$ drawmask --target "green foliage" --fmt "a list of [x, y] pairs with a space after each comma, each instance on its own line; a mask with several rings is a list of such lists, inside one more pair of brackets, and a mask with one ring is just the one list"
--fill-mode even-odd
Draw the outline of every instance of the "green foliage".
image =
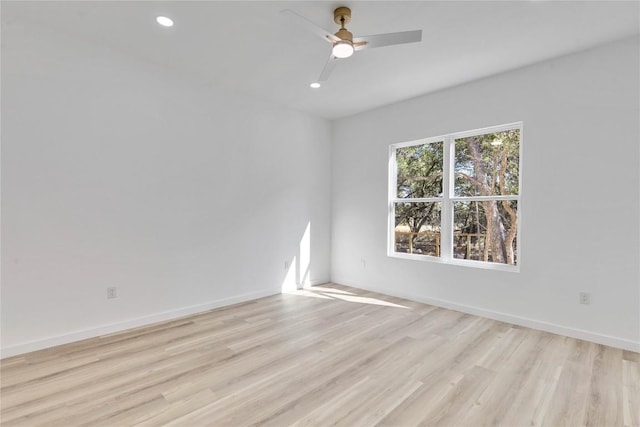
[[[402, 148], [396, 150], [397, 176], [397, 193], [399, 198], [418, 198], [439, 197], [442, 192], [443, 142], [436, 142], [427, 144]], [[440, 223], [440, 203], [398, 203], [396, 207], [396, 225], [406, 226], [413, 232], [417, 232], [427, 223]]]
[[396, 151], [397, 173], [397, 193], [399, 198], [417, 198], [438, 197], [442, 192], [443, 148], [443, 142], [432, 143], [416, 146], [401, 148]]
[[455, 196], [464, 196], [517, 195], [519, 186], [519, 143], [520, 139], [519, 130], [511, 130], [502, 132], [492, 133], [455, 140], [455, 164], [454, 168], [455, 180]]
[[[516, 129], [457, 139], [454, 148], [454, 194], [459, 197], [517, 195], [519, 190], [519, 155], [520, 131]], [[454, 234], [459, 237], [460, 249], [454, 241], [454, 257], [515, 264], [516, 258], [517, 203], [513, 201], [490, 201], [455, 202], [454, 207]], [[436, 198], [443, 196], [443, 141], [396, 149], [397, 181], [397, 197], [401, 199]], [[441, 202], [408, 202], [396, 203], [396, 228], [412, 233], [440, 233]], [[412, 234], [407, 244], [410, 251], [414, 249], [414, 244], [425, 237]]]
[[[480, 196], [517, 195], [519, 190], [519, 153], [520, 133], [518, 129], [492, 133], [455, 140], [454, 172], [455, 180], [454, 192], [456, 196]], [[477, 238], [477, 253], [473, 258], [502, 263], [515, 263], [516, 222], [517, 204], [513, 201], [488, 201], [478, 202], [456, 203], [454, 209], [454, 231], [460, 233], [473, 233], [487, 235], [482, 240]], [[465, 257], [469, 257], [470, 246], [467, 241], [465, 245]]]

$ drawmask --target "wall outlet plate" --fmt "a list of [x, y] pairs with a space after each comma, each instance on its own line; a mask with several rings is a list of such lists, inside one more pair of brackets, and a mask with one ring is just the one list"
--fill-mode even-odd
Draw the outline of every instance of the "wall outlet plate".
[[580, 292], [579, 295], [579, 303], [583, 305], [590, 305], [591, 303], [591, 294], [587, 292]]
[[117, 288], [115, 287], [108, 287], [107, 290], [107, 298], [110, 299], [116, 298], [118, 296], [117, 293]]

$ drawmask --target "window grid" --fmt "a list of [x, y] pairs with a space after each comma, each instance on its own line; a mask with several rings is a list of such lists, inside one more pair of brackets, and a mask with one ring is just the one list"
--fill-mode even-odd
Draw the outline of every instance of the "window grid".
[[[519, 271], [521, 263], [521, 232], [522, 214], [520, 202], [522, 190], [522, 134], [523, 126], [522, 122], [455, 133], [396, 144], [390, 145], [389, 160], [389, 196], [388, 255], [394, 257], [471, 266], [481, 268], [511, 271]], [[500, 132], [519, 129], [518, 195], [466, 196], [454, 196], [455, 148], [455, 142], [460, 139], [487, 134]], [[454, 202], [492, 201], [510, 201], [515, 200], [518, 206], [517, 217], [517, 237], [516, 241], [517, 265], [455, 258], [453, 253], [454, 225]], [[414, 198], [399, 198], [397, 194], [397, 179], [398, 175], [396, 153], [399, 148], [428, 144], [435, 142], [443, 142], [443, 189], [441, 197]], [[395, 209], [396, 203], [435, 203], [441, 203], [440, 251], [439, 257], [419, 254], [396, 252]]]

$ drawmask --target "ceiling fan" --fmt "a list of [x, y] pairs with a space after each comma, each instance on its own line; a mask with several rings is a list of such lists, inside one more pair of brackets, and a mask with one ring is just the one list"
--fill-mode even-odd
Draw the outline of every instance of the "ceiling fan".
[[356, 51], [372, 48], [416, 42], [421, 41], [422, 35], [422, 30], [417, 30], [391, 33], [379, 34], [355, 38], [352, 33], [346, 29], [345, 25], [351, 21], [351, 10], [347, 7], [339, 7], [334, 10], [334, 22], [340, 26], [340, 29], [334, 34], [318, 26], [314, 23], [303, 16], [291, 10], [282, 11], [294, 17], [309, 30], [318, 35], [328, 42], [332, 44], [332, 52], [317, 81], [326, 81], [337, 63], [337, 60], [350, 57]]

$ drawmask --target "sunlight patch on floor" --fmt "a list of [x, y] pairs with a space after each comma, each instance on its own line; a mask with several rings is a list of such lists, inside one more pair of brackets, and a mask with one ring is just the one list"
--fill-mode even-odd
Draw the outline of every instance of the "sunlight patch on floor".
[[333, 294], [332, 297], [338, 299], [344, 300], [346, 301], [360, 303], [377, 305], [393, 307], [402, 308], [408, 308], [408, 307], [401, 305], [382, 300], [374, 298], [357, 296], [355, 295], [345, 295]]
[[316, 286], [306, 289], [283, 289], [282, 293], [290, 295], [303, 296], [325, 299], [331, 299], [357, 303], [408, 309], [411, 307], [409, 307], [375, 298], [359, 296], [349, 292], [331, 288], [318, 286]]
[[312, 290], [318, 292], [323, 292], [335, 294], [338, 294], [355, 295], [351, 292], [349, 292], [337, 289], [319, 286], [314, 286], [313, 285]]
[[291, 290], [283, 290], [282, 293], [287, 294], [301, 296], [305, 296], [324, 299], [334, 299], [330, 296], [328, 296], [318, 293], [312, 292], [306, 289], [293, 289]]

